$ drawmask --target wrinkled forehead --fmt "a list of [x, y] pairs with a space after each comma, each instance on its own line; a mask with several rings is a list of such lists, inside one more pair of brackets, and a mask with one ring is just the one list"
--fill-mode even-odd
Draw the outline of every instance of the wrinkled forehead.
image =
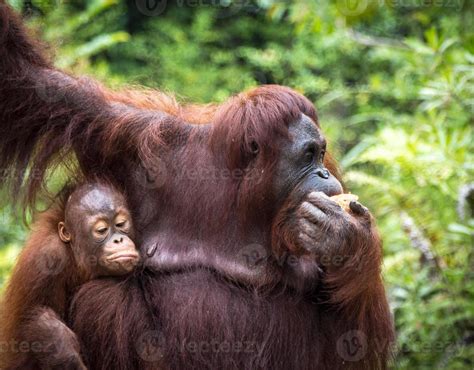
[[321, 130], [317, 124], [309, 117], [302, 113], [299, 120], [289, 126], [289, 133], [292, 138], [297, 138], [303, 140], [308, 140], [312, 139], [325, 138]]
[[122, 196], [115, 191], [104, 186], [90, 186], [88, 187], [82, 188], [72, 194], [72, 195], [68, 201], [67, 212], [69, 214], [78, 212], [84, 215], [91, 215], [96, 214], [109, 215], [115, 212], [119, 208], [125, 208], [125, 202]]

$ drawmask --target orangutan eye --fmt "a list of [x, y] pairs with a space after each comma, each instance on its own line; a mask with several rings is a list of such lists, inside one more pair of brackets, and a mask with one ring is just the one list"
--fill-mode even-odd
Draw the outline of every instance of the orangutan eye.
[[97, 229], [96, 228], [96, 232], [100, 235], [102, 235], [106, 234], [106, 233], [108, 229], [105, 227], [101, 227]]
[[108, 232], [108, 228], [109, 230], [108, 224], [104, 221], [99, 221], [94, 225], [93, 230], [93, 232], [94, 236], [99, 237], [104, 237]]
[[312, 145], [311, 147], [307, 148], [304, 154], [304, 159], [306, 163], [311, 163], [314, 161], [315, 157], [315, 149]]
[[325, 156], [326, 152], [327, 151], [323, 150], [320, 155], [320, 160], [322, 164], [324, 161]]
[[122, 228], [126, 226], [127, 222], [126, 220], [121, 220], [117, 222], [115, 226], [118, 228]]

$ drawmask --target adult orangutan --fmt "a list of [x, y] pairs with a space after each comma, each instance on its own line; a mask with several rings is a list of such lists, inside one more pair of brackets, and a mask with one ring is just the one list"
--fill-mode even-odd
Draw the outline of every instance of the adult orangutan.
[[393, 328], [380, 273], [381, 245], [369, 212], [357, 202], [351, 202], [349, 213], [327, 197], [342, 193], [339, 174], [329, 155], [314, 107], [306, 98], [284, 86], [262, 86], [241, 94], [218, 106], [181, 106], [171, 98], [157, 92], [110, 92], [90, 80], [74, 78], [54, 69], [26, 34], [21, 24], [6, 6], [1, 7], [0, 113], [0, 165], [17, 179], [12, 185], [29, 205], [43, 185], [46, 171], [59, 163], [77, 163], [70, 176], [110, 178], [124, 189], [132, 213], [146, 269], [128, 279], [106, 278], [86, 283], [75, 296], [71, 309], [69, 324], [80, 339], [85, 361], [90, 369], [343, 369], [385, 369], [393, 336]]

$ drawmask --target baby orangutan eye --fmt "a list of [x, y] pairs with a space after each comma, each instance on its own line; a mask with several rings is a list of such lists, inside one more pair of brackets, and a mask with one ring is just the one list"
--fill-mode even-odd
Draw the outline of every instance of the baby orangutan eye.
[[127, 221], [125, 220], [121, 220], [117, 222], [115, 226], [118, 228], [122, 228], [126, 225]]
[[127, 214], [119, 213], [116, 217], [114, 223], [115, 221], [115, 227], [123, 231], [127, 231], [129, 228], [129, 218]]
[[102, 222], [98, 222], [93, 228], [93, 232], [92, 232], [94, 237], [99, 240], [103, 240], [108, 233], [109, 228], [107, 224], [105, 222], [101, 221]]
[[98, 229], [96, 229], [96, 233], [100, 234], [98, 235], [102, 235], [106, 234], [107, 230], [107, 228], [106, 227], [102, 227]]

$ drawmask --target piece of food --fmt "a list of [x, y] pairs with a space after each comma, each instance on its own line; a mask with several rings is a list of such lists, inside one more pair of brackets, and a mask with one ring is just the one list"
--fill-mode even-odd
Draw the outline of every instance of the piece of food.
[[353, 194], [341, 194], [334, 196], [330, 197], [330, 199], [331, 199], [341, 206], [346, 212], [350, 212], [350, 208], [349, 205], [351, 201], [356, 201], [358, 200], [358, 196]]

